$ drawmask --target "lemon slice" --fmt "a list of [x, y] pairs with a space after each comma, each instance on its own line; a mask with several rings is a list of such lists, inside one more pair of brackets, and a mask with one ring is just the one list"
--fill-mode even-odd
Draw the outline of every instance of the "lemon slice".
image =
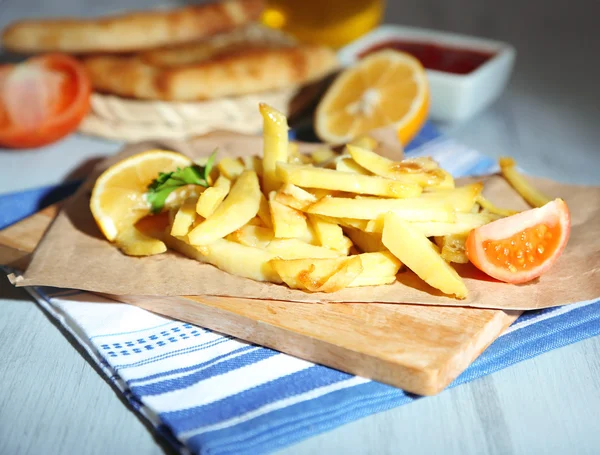
[[[146, 199], [147, 186], [162, 172], [173, 172], [179, 167], [185, 167], [191, 165], [192, 161], [184, 155], [175, 152], [160, 150], [150, 150], [132, 156], [113, 165], [103, 172], [97, 180], [93, 189], [90, 202], [90, 208], [94, 218], [100, 229], [109, 241], [114, 241], [120, 233], [125, 231], [150, 212], [150, 207]], [[173, 197], [179, 197], [176, 193]], [[183, 198], [187, 195], [179, 195]]]
[[392, 50], [383, 50], [368, 56], [352, 67], [344, 71], [332, 84], [318, 106], [315, 115], [315, 128], [319, 137], [326, 142], [337, 144], [346, 143], [374, 129], [390, 125], [395, 127], [401, 144], [406, 144], [416, 135], [426, 121], [429, 107], [429, 87], [425, 70], [419, 61], [409, 54]]

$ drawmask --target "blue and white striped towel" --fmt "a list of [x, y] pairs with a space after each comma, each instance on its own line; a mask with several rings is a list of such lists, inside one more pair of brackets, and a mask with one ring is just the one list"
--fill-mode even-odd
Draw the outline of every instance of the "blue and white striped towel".
[[[185, 323], [164, 318], [132, 306], [110, 302], [91, 294], [77, 291], [33, 288], [28, 291], [81, 345], [138, 412], [151, 423], [158, 433], [180, 451], [202, 454], [257, 454], [273, 451], [367, 415], [411, 402], [417, 398], [392, 387], [324, 367]], [[456, 386], [547, 351], [600, 333], [600, 299], [562, 307], [525, 313], [477, 359], [450, 387]], [[474, 151], [447, 140], [430, 142], [412, 154], [431, 154], [456, 176], [484, 173], [491, 171], [495, 163]], [[19, 194], [0, 197], [0, 206], [8, 204]]]

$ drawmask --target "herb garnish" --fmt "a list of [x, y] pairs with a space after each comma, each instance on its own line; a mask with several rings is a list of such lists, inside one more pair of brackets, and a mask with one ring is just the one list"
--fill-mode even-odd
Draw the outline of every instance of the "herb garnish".
[[195, 164], [182, 168], [177, 168], [176, 171], [168, 173], [159, 173], [159, 176], [148, 186], [147, 199], [151, 207], [151, 212], [155, 214], [161, 211], [169, 194], [179, 187], [189, 185], [197, 185], [205, 187], [209, 187], [209, 177], [216, 155], [217, 149], [209, 157], [205, 166]]

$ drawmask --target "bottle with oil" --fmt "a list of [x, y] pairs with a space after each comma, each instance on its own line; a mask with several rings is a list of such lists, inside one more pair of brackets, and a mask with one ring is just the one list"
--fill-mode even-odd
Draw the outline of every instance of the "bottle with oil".
[[263, 23], [273, 28], [280, 29], [291, 34], [301, 41], [306, 43], [319, 44], [339, 48], [368, 32], [380, 24], [385, 7], [384, 0], [267, 0], [267, 7], [263, 15]]

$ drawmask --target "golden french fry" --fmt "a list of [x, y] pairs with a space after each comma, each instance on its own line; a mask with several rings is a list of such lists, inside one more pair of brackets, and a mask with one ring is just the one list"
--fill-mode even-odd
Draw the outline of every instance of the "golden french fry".
[[[489, 223], [489, 218], [478, 214], [472, 214], [456, 213], [457, 218], [454, 223], [436, 222], [415, 222], [410, 224], [425, 236], [430, 237], [465, 234], [474, 229], [483, 225]], [[472, 217], [468, 215], [474, 215]]]
[[226, 236], [228, 240], [233, 241], [248, 246], [258, 248], [265, 249], [274, 238], [274, 234], [272, 229], [266, 227], [253, 225], [246, 225]]
[[263, 166], [262, 159], [257, 156], [245, 156], [240, 158], [245, 169], [248, 170], [253, 170], [261, 178], [263, 174]]
[[330, 259], [304, 259], [288, 260], [276, 259], [271, 262], [282, 279], [292, 288], [307, 290], [313, 292], [332, 292], [348, 287], [353, 287], [384, 284], [388, 284], [393, 282], [401, 264], [390, 252], [381, 252], [379, 253], [366, 253], [353, 256]]
[[483, 188], [483, 182], [477, 182], [475, 183], [456, 188], [451, 188], [430, 192], [423, 192], [420, 197], [424, 199], [442, 201], [449, 205], [459, 212], [470, 212], [477, 201], [477, 199]]
[[441, 237], [435, 237], [434, 240], [440, 249], [440, 255], [446, 262], [463, 263], [468, 263], [469, 261], [468, 257], [467, 257], [465, 245], [468, 234], [459, 234], [457, 235], [448, 235]]
[[225, 157], [220, 160], [217, 166], [220, 174], [233, 181], [239, 177], [245, 169], [244, 165], [239, 159], [235, 159], [230, 157]]
[[342, 256], [341, 252], [320, 246], [313, 245], [298, 239], [292, 238], [288, 238], [286, 239], [273, 239], [265, 248], [265, 249], [281, 259], [323, 258], [333, 258]]
[[365, 230], [369, 222], [366, 220], [350, 218], [342, 218], [332, 217], [324, 215], [315, 215], [317, 216], [325, 221], [336, 224], [338, 224], [343, 227], [347, 227], [361, 230]]
[[277, 272], [283, 281], [291, 288], [305, 290], [312, 292], [334, 292], [345, 288], [360, 275], [363, 269], [361, 259], [357, 256], [352, 256], [339, 259], [300, 259], [292, 260], [274, 259], [270, 263]]
[[165, 243], [161, 240], [148, 236], [141, 232], [135, 227], [135, 226], [131, 226], [122, 230], [121, 230], [115, 240], [116, 246], [125, 254], [129, 256], [149, 256], [164, 253], [167, 249]]
[[275, 196], [275, 200], [283, 204], [298, 210], [303, 210], [313, 203], [317, 201], [317, 198], [312, 194], [290, 183], [283, 185], [277, 192]]
[[306, 216], [301, 212], [295, 209], [281, 203], [276, 200], [276, 192], [271, 192], [269, 195], [269, 203], [271, 214], [271, 218], [274, 231], [276, 238], [295, 238], [303, 236], [308, 231]]
[[433, 199], [413, 198], [402, 199], [350, 198], [341, 198], [332, 197], [321, 199], [306, 209], [307, 213], [322, 215], [338, 218], [352, 218], [366, 220], [373, 220], [388, 212], [394, 212], [407, 221], [454, 221], [456, 217], [455, 211], [446, 201]]
[[168, 235], [165, 240], [169, 247], [188, 257], [195, 259], [201, 262], [211, 264], [228, 273], [258, 281], [267, 281], [280, 284], [282, 280], [269, 262], [276, 257], [272, 254], [262, 249], [247, 246], [224, 239], [218, 239], [208, 245], [196, 246], [191, 245], [178, 238]]
[[414, 197], [421, 193], [422, 189], [418, 184], [409, 184], [376, 176], [368, 176], [347, 172], [340, 172], [335, 170], [278, 162], [276, 165], [279, 178], [286, 183], [292, 183], [300, 187], [315, 188], [344, 191], [360, 194], [367, 194], [397, 198]]
[[309, 164], [313, 162], [310, 156], [303, 154], [299, 152], [299, 147], [298, 143], [293, 142], [289, 142], [288, 147], [288, 162], [294, 164]]
[[202, 193], [198, 199], [196, 207], [196, 212], [203, 217], [207, 218], [212, 215], [217, 208], [227, 196], [231, 188], [231, 180], [225, 176], [221, 175], [216, 181], [214, 186], [208, 188]]
[[264, 226], [272, 229], [273, 228], [269, 203], [265, 196], [261, 193], [260, 203], [259, 208], [257, 215], [261, 220]]
[[352, 158], [348, 156], [337, 161], [336, 164], [336, 170], [342, 172], [347, 172], [364, 175], [374, 175], [355, 162]]
[[361, 136], [352, 140], [349, 144], [358, 147], [373, 151], [379, 146], [378, 141], [373, 138], [369, 136]]
[[248, 221], [246, 225], [251, 226], [264, 226], [261, 219], [258, 216], [258, 215]]
[[177, 211], [173, 220], [171, 231], [171, 235], [178, 236], [182, 236], [187, 235], [197, 215], [196, 211], [197, 197], [192, 197], [187, 199]]
[[[427, 237], [443, 236], [457, 234], [467, 233], [471, 230], [486, 224], [492, 221], [489, 215], [485, 214], [463, 213], [456, 213], [454, 222], [427, 221], [415, 222], [411, 222], [412, 226], [420, 231]], [[369, 221], [363, 230], [368, 233], [379, 233], [383, 232], [384, 220], [384, 215]]]
[[314, 164], [317, 165], [331, 160], [340, 155], [328, 147], [324, 146], [314, 150], [311, 154], [311, 158]]
[[551, 201], [551, 199], [544, 195], [530, 184], [522, 174], [517, 171], [515, 162], [512, 158], [506, 157], [501, 157], [499, 163], [502, 175], [508, 182], [519, 194], [525, 201], [533, 207], [541, 207]]
[[354, 228], [344, 228], [345, 234], [349, 237], [356, 247], [358, 247], [363, 253], [371, 253], [384, 251], [386, 249], [381, 240], [381, 233], [376, 233], [374, 232], [370, 233]]
[[506, 209], [498, 207], [482, 195], [482, 194], [478, 195], [476, 200], [479, 206], [485, 210], [491, 213], [504, 217], [511, 216], [520, 212], [510, 209]]
[[263, 118], [263, 135], [264, 139], [263, 154], [263, 189], [266, 194], [278, 189], [281, 183], [276, 170], [276, 162], [287, 162], [288, 158], [288, 126], [286, 117], [280, 112], [265, 104], [261, 103], [259, 107], [260, 112]]
[[347, 242], [342, 229], [338, 224], [330, 222], [313, 215], [308, 217], [311, 225], [316, 234], [318, 240], [321, 246], [337, 251], [344, 252], [342, 251], [348, 252], [349, 246]]
[[437, 164], [433, 160], [427, 161], [414, 159], [395, 162], [372, 151], [364, 148], [348, 144], [347, 148], [351, 156], [356, 163], [374, 174], [391, 179], [407, 183], [414, 183], [425, 187], [430, 186], [435, 186], [444, 181], [446, 176], [441, 172]]
[[208, 217], [188, 234], [189, 242], [194, 245], [205, 245], [223, 237], [240, 228], [257, 215], [260, 204], [261, 193], [258, 178], [254, 171], [244, 171], [234, 183], [228, 196], [217, 208], [212, 215]]
[[454, 295], [458, 298], [465, 298], [468, 294], [467, 288], [459, 275], [441, 256], [436, 245], [410, 224], [394, 213], [388, 213], [385, 217], [382, 241], [390, 252], [428, 284], [446, 294]]
[[363, 271], [361, 275], [362, 278], [382, 276], [395, 276], [398, 272], [402, 264], [393, 254], [386, 250], [387, 251], [373, 252], [369, 252], [358, 255], [361, 259], [363, 267]]

